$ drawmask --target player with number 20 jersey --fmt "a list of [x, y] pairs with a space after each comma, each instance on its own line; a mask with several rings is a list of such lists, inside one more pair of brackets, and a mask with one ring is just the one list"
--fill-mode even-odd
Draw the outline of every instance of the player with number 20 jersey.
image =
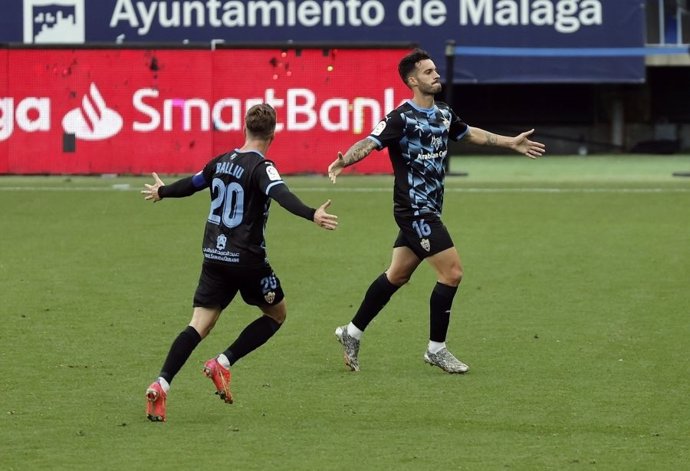
[[[266, 247], [264, 235], [271, 200], [268, 196], [272, 189], [277, 193], [276, 187], [285, 185], [274, 164], [255, 151], [249, 152], [234, 151], [212, 159], [195, 178], [200, 183], [211, 188], [211, 205], [206, 225], [203, 246], [203, 254], [207, 262], [225, 264], [241, 267], [256, 267], [266, 263]], [[306, 210], [301, 215], [308, 219], [313, 218], [313, 211]]]
[[337, 227], [337, 217], [326, 212], [330, 200], [315, 209], [307, 206], [289, 190], [272, 162], [264, 157], [275, 137], [276, 112], [268, 103], [252, 106], [246, 113], [244, 126], [245, 142], [241, 148], [218, 156], [209, 161], [200, 172], [166, 186], [154, 172], [154, 185], [145, 185], [144, 198], [155, 202], [165, 198], [186, 197], [208, 187], [211, 200], [204, 234], [203, 249], [204, 258], [198, 284], [194, 295], [192, 320], [173, 342], [157, 379], [147, 390], [147, 417], [153, 421], [166, 421], [166, 401], [171, 382], [197, 346], [213, 329], [221, 313], [239, 292], [247, 304], [258, 306], [263, 315], [248, 324], [227, 349], [204, 364], [203, 373], [213, 381], [218, 396], [226, 403], [233, 403], [233, 397], [230, 391], [230, 366], [269, 340], [278, 330], [286, 318], [286, 307], [283, 290], [267, 259], [264, 233], [268, 218], [270, 202], [273, 199], [290, 212], [313, 222], [323, 229], [332, 230]]

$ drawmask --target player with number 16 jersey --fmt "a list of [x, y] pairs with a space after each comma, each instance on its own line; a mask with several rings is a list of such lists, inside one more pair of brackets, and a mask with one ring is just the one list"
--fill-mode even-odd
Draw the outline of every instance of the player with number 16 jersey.
[[461, 120], [447, 104], [438, 101], [433, 108], [423, 108], [416, 104], [410, 99], [389, 113], [374, 129], [368, 138], [376, 143], [377, 148], [388, 148], [395, 176], [394, 193], [394, 214], [409, 217], [432, 213], [439, 217], [442, 210], [444, 189], [445, 165], [448, 149], [448, 139], [459, 140], [468, 132], [468, 125]]
[[435, 96], [441, 92], [440, 76], [433, 61], [426, 51], [415, 49], [403, 57], [398, 64], [398, 74], [413, 93], [413, 97], [389, 113], [384, 120], [378, 123], [370, 135], [351, 146], [345, 154], [338, 152], [338, 158], [329, 165], [328, 172], [333, 184], [344, 168], [363, 160], [374, 150], [388, 149], [395, 175], [394, 188], [394, 217], [399, 229], [393, 248], [391, 264], [370, 286], [350, 323], [336, 328], [336, 337], [342, 345], [345, 363], [353, 371], [359, 371], [359, 345], [364, 331], [402, 285], [406, 284], [423, 260], [428, 262], [436, 272], [437, 281], [429, 299], [429, 342], [424, 361], [449, 373], [466, 373], [470, 368], [451, 354], [446, 345], [452, 303], [463, 275], [463, 269], [458, 252], [448, 230], [441, 220], [444, 191], [445, 165], [448, 158], [448, 140], [462, 140], [475, 144], [496, 146], [511, 149], [534, 159], [543, 154], [545, 146], [528, 138], [535, 130], [524, 132], [514, 137], [498, 135], [464, 123], [447, 103], [435, 102]]

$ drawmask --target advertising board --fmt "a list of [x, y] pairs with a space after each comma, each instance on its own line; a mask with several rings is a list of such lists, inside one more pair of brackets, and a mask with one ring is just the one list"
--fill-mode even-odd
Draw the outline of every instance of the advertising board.
[[[76, 49], [16, 50], [0, 50], [0, 96], [0, 172], [30, 174], [165, 173], [195, 173], [211, 157], [240, 146], [243, 142], [243, 118], [247, 108], [262, 101], [275, 106], [278, 120], [276, 139], [269, 153], [283, 173], [324, 173], [336, 155], [367, 135], [385, 114], [411, 95], [397, 75], [397, 63], [406, 50], [274, 49], [248, 50], [192, 50]], [[349, 170], [362, 173], [386, 173], [391, 170], [386, 151], [375, 153]]]

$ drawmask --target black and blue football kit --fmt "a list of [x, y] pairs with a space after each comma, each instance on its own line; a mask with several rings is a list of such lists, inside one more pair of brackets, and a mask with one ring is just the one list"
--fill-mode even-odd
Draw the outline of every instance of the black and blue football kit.
[[264, 233], [268, 218], [271, 199], [275, 200], [289, 211], [306, 219], [313, 220], [315, 210], [306, 206], [289, 190], [272, 162], [257, 151], [243, 152], [236, 150], [211, 159], [200, 172], [169, 185], [160, 187], [158, 193], [161, 198], [188, 196], [206, 188], [210, 190], [211, 202], [205, 229], [202, 248], [204, 260], [198, 286], [194, 298], [194, 306], [225, 308], [239, 291], [246, 302], [252, 305], [275, 305], [285, 297], [279, 281], [267, 259]]
[[375, 142], [379, 150], [387, 147], [394, 172], [394, 215], [400, 230], [394, 247], [407, 246], [420, 258], [425, 258], [440, 252], [454, 245], [447, 230], [441, 221], [444, 193], [445, 161], [448, 157], [448, 139], [459, 140], [468, 132], [469, 126], [460, 119], [446, 103], [438, 102], [431, 108], [425, 109], [408, 100], [387, 115], [385, 119], [378, 124], [367, 138]]

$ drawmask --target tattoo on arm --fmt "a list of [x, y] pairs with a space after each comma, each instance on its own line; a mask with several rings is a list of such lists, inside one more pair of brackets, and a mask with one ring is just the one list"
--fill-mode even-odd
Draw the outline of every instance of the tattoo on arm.
[[370, 139], [365, 138], [353, 144], [343, 157], [344, 162], [346, 167], [347, 166], [351, 165], [363, 159], [371, 153], [376, 147], [375, 142]]
[[486, 145], [495, 146], [497, 145], [497, 136], [489, 132], [486, 132]]

